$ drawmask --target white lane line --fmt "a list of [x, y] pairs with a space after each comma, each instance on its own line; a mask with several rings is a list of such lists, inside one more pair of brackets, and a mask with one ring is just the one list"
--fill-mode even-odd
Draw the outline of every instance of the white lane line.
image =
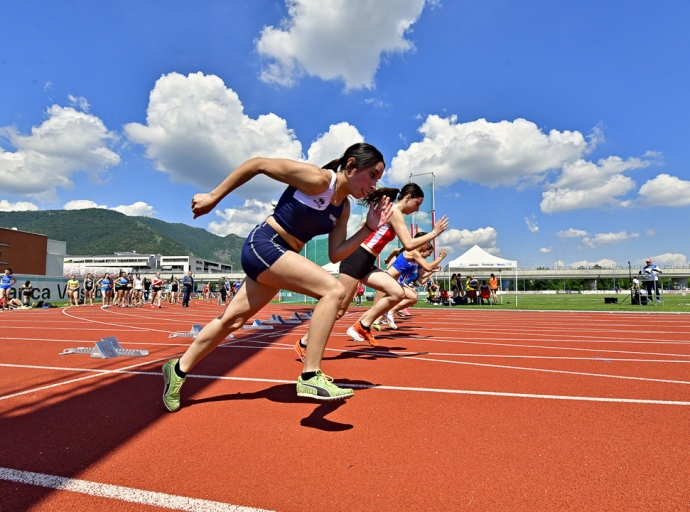
[[[614, 362], [655, 363], [669, 363], [690, 364], [690, 359], [679, 360], [669, 359], [648, 359], [622, 358], [602, 356], [592, 357], [548, 356], [526, 355], [489, 354], [467, 353], [445, 353], [421, 351], [391, 351], [381, 352], [373, 350], [325, 349], [329, 351], [343, 353], [351, 353], [365, 356], [370, 355], [378, 357], [399, 358], [414, 358], [418, 356], [454, 357], [509, 359], [525, 359], [569, 361]], [[265, 344], [265, 346], [259, 347], [252, 345], [237, 345], [237, 343], [245, 342], [249, 340], [235, 340], [233, 346], [229, 343], [218, 346], [225, 348], [249, 349], [258, 350], [295, 350], [292, 345], [256, 341], [252, 342]], [[690, 357], [680, 354], [657, 354], [662, 356], [675, 357]]]
[[[364, 384], [354, 384], [348, 383], [347, 386], [351, 388], [416, 392], [467, 395], [492, 396], [519, 398], [525, 398], [598, 402], [670, 405], [677, 405], [690, 406], [690, 401], [657, 400], [602, 397], [595, 397], [560, 395], [534, 394], [452, 389], [378, 385]], [[161, 377], [161, 372], [123, 370], [103, 370], [48, 367], [25, 365], [0, 364], [0, 367], [10, 367], [44, 369], [71, 371], [99, 372], [99, 374], [122, 374]], [[213, 380], [276, 384], [294, 384], [296, 380], [238, 377], [210, 375], [188, 374], [187, 378]], [[677, 381], [665, 381], [675, 383], [690, 384], [689, 382]], [[651, 380], [641, 378], [635, 380]], [[603, 377], [612, 377], [607, 374]]]
[[234, 505], [220, 502], [162, 493], [77, 479], [0, 467], [0, 479], [13, 482], [78, 493], [133, 503], [160, 507], [166, 509], [196, 512], [268, 512], [263, 509]]
[[11, 367], [20, 368], [25, 367], [27, 368], [40, 369], [59, 370], [81, 372], [87, 371], [93, 374], [49, 385], [39, 387], [3, 396], [0, 396], [0, 401], [19, 396], [33, 393], [44, 390], [58, 387], [72, 383], [90, 379], [112, 373], [125, 373], [124, 370], [141, 366], [169, 359], [181, 355], [181, 353], [173, 356], [150, 360], [137, 364], [126, 367], [117, 371], [92, 369], [75, 369], [55, 367], [48, 367], [25, 365], [17, 365], [1, 363], [0, 367]]
[[[511, 344], [461, 341], [439, 337], [427, 340], [421, 339], [419, 341], [427, 341], [445, 343], [451, 343], [486, 346], [535, 349], [544, 350], [586, 352], [593, 352], [599, 354], [618, 354], [652, 356], [675, 357], [686, 357], [690, 358], [690, 354], [665, 353], [603, 349], [598, 349], [571, 347], [561, 347], [534, 345]], [[447, 356], [459, 355], [476, 356], [482, 356], [485, 354], [465, 354], [439, 353], [420, 350], [416, 351], [395, 351], [385, 352], [367, 351], [362, 353], [373, 354], [417, 354]], [[293, 348], [293, 344], [282, 344], [278, 343], [247, 339], [237, 340], [239, 341], [265, 344], [267, 348], [280, 346]], [[507, 355], [503, 357], [526, 358], [548, 358], [559, 359], [559, 356], [549, 356]], [[358, 353], [358, 351], [348, 349], [344, 350], [326, 348], [327, 351], [344, 352], [351, 352]], [[565, 357], [566, 360], [573, 360], [582, 359], [587, 360], [587, 358], [575, 358]], [[332, 334], [333, 336], [350, 338], [348, 335]], [[265, 337], [282, 337], [269, 334]], [[599, 359], [612, 359], [607, 357], [599, 357]], [[241, 347], [244, 348], [258, 348], [256, 347]], [[391, 340], [385, 340], [381, 339], [381, 341], [393, 341]], [[501, 357], [499, 354], [495, 357]]]

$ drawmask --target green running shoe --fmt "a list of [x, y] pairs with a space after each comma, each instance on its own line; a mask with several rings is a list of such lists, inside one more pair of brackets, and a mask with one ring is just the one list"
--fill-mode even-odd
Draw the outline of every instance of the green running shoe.
[[180, 388], [187, 378], [181, 378], [175, 373], [174, 368], [179, 359], [174, 359], [167, 362], [163, 365], [163, 374], [165, 385], [163, 396], [163, 402], [166, 408], [171, 412], [177, 412], [180, 408]]
[[301, 397], [307, 397], [325, 401], [345, 399], [354, 395], [354, 390], [347, 388], [340, 388], [333, 383], [333, 378], [322, 373], [319, 369], [316, 375], [307, 381], [303, 381], [300, 375], [297, 382], [297, 395]]

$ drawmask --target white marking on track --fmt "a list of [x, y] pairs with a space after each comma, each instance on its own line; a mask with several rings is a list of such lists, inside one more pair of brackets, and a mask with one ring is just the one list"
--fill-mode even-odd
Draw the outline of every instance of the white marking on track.
[[[518, 393], [474, 390], [467, 390], [440, 388], [427, 388], [400, 386], [360, 384], [352, 384], [348, 383], [347, 386], [352, 388], [432, 393], [439, 393], [465, 395], [496, 396], [507, 397], [596, 402], [672, 405], [681, 405], [686, 406], [690, 405], [690, 401], [661, 400], [601, 397]], [[48, 367], [29, 365], [0, 364], [0, 367], [8, 367], [57, 370], [62, 371], [75, 371], [96, 372], [100, 375], [105, 374], [122, 374], [161, 377], [161, 372], [136, 371], [125, 369], [113, 370], [80, 369], [70, 368]], [[187, 379], [201, 379], [227, 381], [265, 383], [272, 384], [294, 384], [296, 380], [258, 378], [192, 374], [188, 374]], [[659, 381], [652, 379], [598, 375], [602, 377], [625, 378], [647, 381]], [[668, 383], [690, 384], [690, 382], [680, 381], [660, 381]], [[60, 383], [49, 387], [55, 387], [64, 383]], [[506, 367], [512, 369], [516, 367]], [[0, 397], [2, 399], [10, 397]]]
[[78, 493], [121, 501], [145, 505], [155, 506], [167, 509], [194, 512], [268, 512], [263, 509], [234, 505], [220, 502], [162, 493], [77, 479], [0, 467], [0, 479], [13, 482]]

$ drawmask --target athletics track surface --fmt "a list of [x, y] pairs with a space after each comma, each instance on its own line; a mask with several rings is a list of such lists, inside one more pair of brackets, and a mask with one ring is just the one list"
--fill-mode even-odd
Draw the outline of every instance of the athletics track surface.
[[[272, 331], [237, 331], [235, 340], [215, 351], [197, 366], [183, 388], [183, 408], [173, 415], [162, 408], [161, 362], [184, 351], [191, 339], [167, 337], [220, 314], [219, 305], [194, 302], [192, 308], [101, 309], [97, 308], [1, 312], [0, 353], [0, 510], [164, 510], [158, 506], [188, 510], [358, 511], [367, 510], [690, 510], [690, 315], [539, 312], [413, 309], [413, 317], [399, 321], [399, 330], [376, 333], [381, 346], [374, 348], [352, 342], [343, 334], [356, 317], [357, 308], [335, 325], [322, 368], [340, 383], [357, 386], [354, 397], [345, 402], [321, 403], [296, 397], [294, 383], [301, 370], [292, 346], [309, 324], [278, 326]], [[100, 360], [84, 355], [57, 356], [65, 348], [91, 346], [102, 337], [115, 335], [125, 349], [149, 349], [149, 357]], [[306, 307], [268, 306], [257, 318], [307, 312]]]

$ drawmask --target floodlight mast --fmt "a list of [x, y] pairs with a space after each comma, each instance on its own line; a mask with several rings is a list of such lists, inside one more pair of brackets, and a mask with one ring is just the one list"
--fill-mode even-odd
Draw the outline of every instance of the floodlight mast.
[[[420, 173], [416, 174], [410, 173], [409, 182], [412, 182], [412, 178], [416, 176], [432, 175], [431, 186], [431, 222], [432, 230], [435, 225], [435, 174], [432, 172], [428, 172], [426, 173]], [[411, 235], [413, 238], [418, 231], [418, 226], [416, 223], [415, 212], [413, 215], [413, 220], [411, 223]], [[437, 256], [436, 252], [437, 244], [434, 244], [434, 248], [433, 259], [435, 260]]]

